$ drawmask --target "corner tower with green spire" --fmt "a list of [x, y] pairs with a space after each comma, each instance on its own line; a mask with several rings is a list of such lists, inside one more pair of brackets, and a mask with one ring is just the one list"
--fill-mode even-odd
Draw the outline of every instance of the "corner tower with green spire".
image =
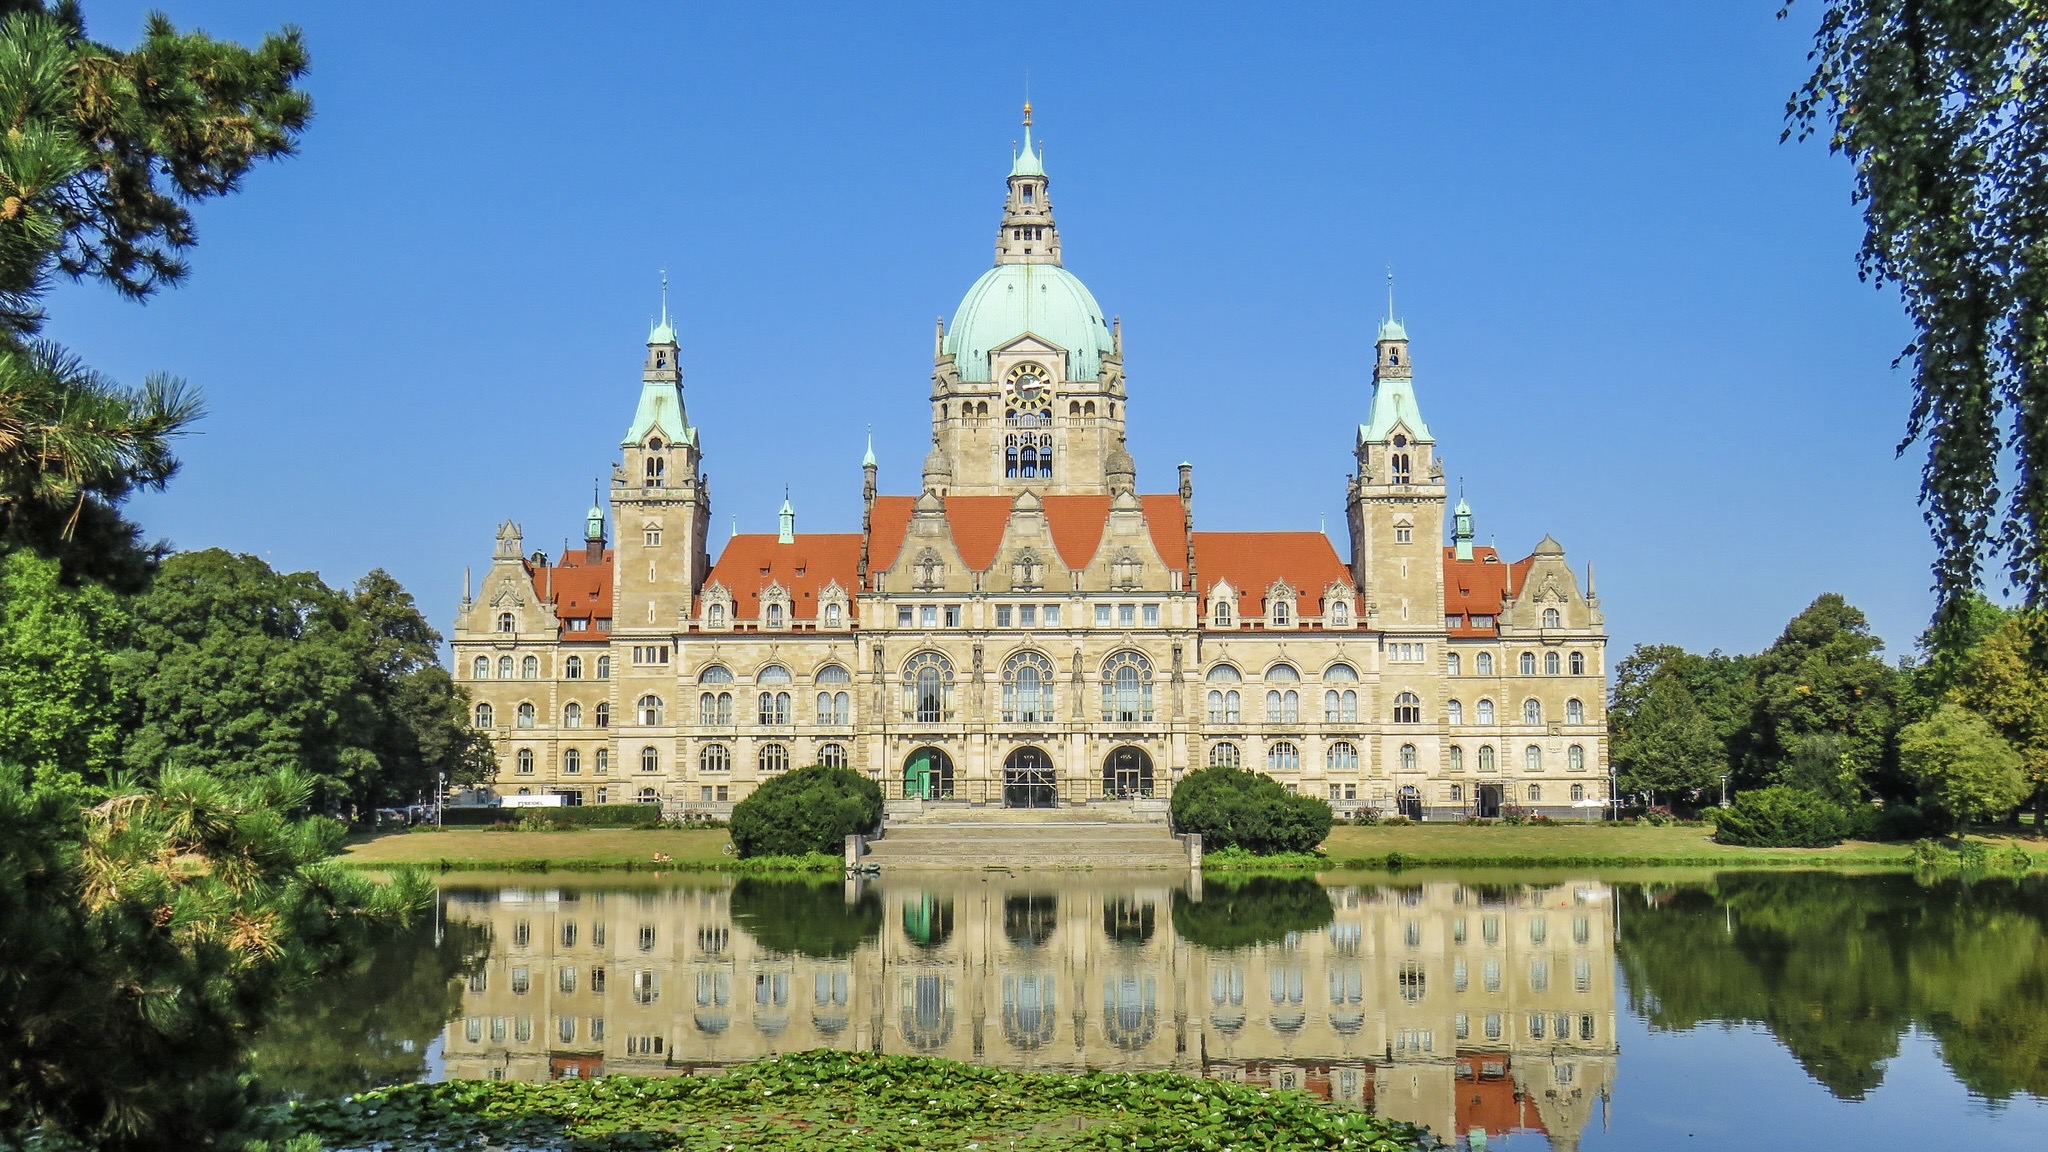
[[949, 324], [941, 323], [936, 338], [931, 403], [935, 460], [946, 464], [946, 495], [1103, 494], [1110, 492], [1106, 466], [1123, 435], [1126, 413], [1119, 329], [1085, 285], [1064, 267], [1061, 234], [1053, 214], [1041, 147], [1033, 138], [1031, 106], [1024, 107], [1022, 148], [1013, 152], [992, 266], [966, 291]]

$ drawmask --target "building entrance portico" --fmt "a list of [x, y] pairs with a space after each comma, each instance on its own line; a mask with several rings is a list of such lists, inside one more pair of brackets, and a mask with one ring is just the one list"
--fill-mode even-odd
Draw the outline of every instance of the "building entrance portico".
[[1048, 754], [1040, 748], [1026, 746], [1014, 751], [1005, 759], [1003, 773], [1003, 807], [1021, 809], [1053, 808], [1059, 803], [1055, 769]]
[[1132, 799], [1151, 796], [1153, 792], [1153, 764], [1151, 756], [1139, 747], [1123, 746], [1113, 750], [1105, 760], [1103, 771], [1104, 796], [1113, 799]]
[[1502, 787], [1498, 784], [1482, 784], [1477, 787], [1476, 794], [1477, 801], [1475, 815], [1482, 819], [1493, 819], [1499, 817], [1502, 803]]

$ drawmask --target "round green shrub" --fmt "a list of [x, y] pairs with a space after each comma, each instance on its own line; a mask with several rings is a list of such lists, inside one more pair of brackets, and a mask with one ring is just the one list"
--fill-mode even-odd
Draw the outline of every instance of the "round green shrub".
[[865, 832], [879, 824], [884, 806], [878, 784], [852, 769], [809, 766], [770, 778], [734, 807], [730, 821], [730, 834], [739, 857], [841, 853], [846, 835]]
[[1850, 815], [1832, 801], [1812, 792], [1779, 785], [1740, 793], [1729, 807], [1720, 811], [1714, 838], [1724, 844], [1757, 847], [1824, 847], [1840, 843], [1850, 831]]
[[1174, 827], [1180, 832], [1201, 834], [1205, 851], [1236, 847], [1253, 853], [1312, 852], [1329, 834], [1333, 815], [1326, 800], [1288, 793], [1280, 784], [1264, 774], [1228, 767], [1209, 767], [1190, 773], [1173, 789], [1171, 811]]

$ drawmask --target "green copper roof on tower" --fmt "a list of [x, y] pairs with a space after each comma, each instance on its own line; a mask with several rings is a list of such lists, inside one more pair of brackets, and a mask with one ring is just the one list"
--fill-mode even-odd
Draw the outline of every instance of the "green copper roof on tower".
[[671, 320], [668, 304], [668, 279], [664, 268], [661, 274], [661, 308], [659, 321], [651, 326], [647, 344], [672, 344], [677, 343], [676, 331]]
[[1045, 173], [1042, 162], [1042, 155], [1034, 149], [1031, 131], [1032, 119], [1031, 105], [1028, 100], [1024, 103], [1023, 122], [1024, 133], [1022, 150], [1013, 155], [1013, 166], [1009, 176], [1016, 177], [1021, 176], [1044, 177]]
[[867, 435], [866, 448], [862, 461], [863, 468], [873, 468], [878, 466], [876, 457], [873, 448], [871, 427]]
[[779, 513], [779, 521], [778, 542], [782, 544], [794, 544], [794, 529], [795, 515], [786, 487], [784, 500]]

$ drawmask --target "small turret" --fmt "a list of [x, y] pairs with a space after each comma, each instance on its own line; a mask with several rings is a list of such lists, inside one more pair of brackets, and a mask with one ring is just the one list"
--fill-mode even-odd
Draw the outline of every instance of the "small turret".
[[1454, 557], [1458, 560], [1468, 561], [1474, 558], [1473, 538], [1473, 516], [1470, 507], [1462, 496], [1454, 509]]
[[599, 493], [594, 487], [593, 502], [586, 515], [585, 558], [588, 563], [595, 564], [602, 562], [605, 542], [606, 542], [605, 515], [599, 499]]
[[953, 470], [951, 462], [935, 434], [932, 447], [926, 458], [923, 471], [923, 485], [926, 491], [938, 493], [942, 495], [950, 488], [953, 477]]
[[785, 498], [779, 513], [778, 544], [794, 544], [794, 536], [795, 514], [786, 488]]
[[1033, 144], [1031, 106], [1027, 100], [1023, 114], [1024, 136], [1022, 150], [1013, 155], [1013, 166], [1008, 178], [1008, 193], [996, 248], [996, 264], [1061, 264], [1060, 238], [1051, 211], [1042, 154]]
[[1106, 454], [1104, 466], [1105, 478], [1112, 494], [1134, 491], [1136, 486], [1135, 463], [1124, 442], [1123, 436], [1119, 436]]

